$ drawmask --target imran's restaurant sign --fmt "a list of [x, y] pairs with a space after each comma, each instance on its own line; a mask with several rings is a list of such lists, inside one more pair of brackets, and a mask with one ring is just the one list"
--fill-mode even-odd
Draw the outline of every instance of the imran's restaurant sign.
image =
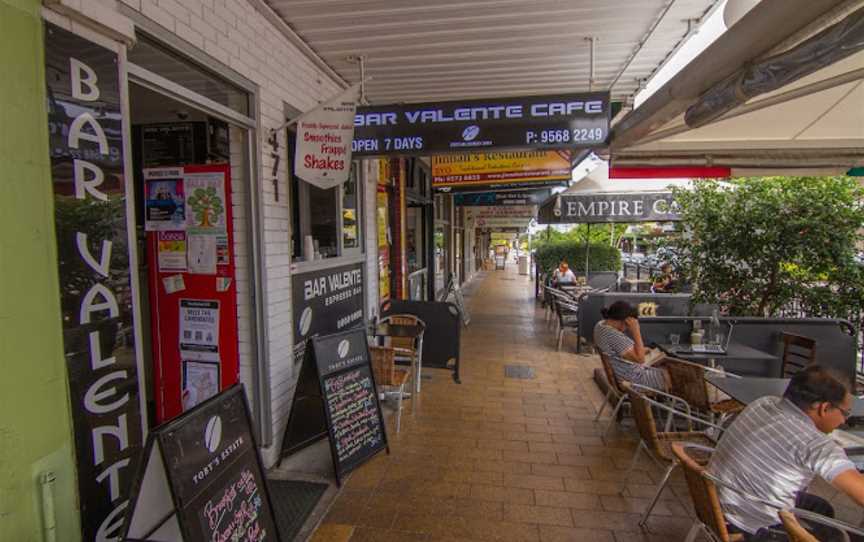
[[516, 148], [539, 149], [571, 149], [604, 147], [609, 134], [610, 112], [610, 95], [607, 91], [559, 95], [482, 99], [474, 100], [361, 107], [357, 108], [353, 148], [354, 154], [366, 156], [397, 154], [426, 155], [453, 152], [475, 152]]
[[440, 190], [452, 188], [461, 188], [482, 189], [496, 187], [517, 187], [541, 185], [550, 181], [565, 182], [571, 180], [571, 152], [566, 150], [558, 151], [518, 151], [440, 155], [432, 156], [432, 166], [433, 188]]

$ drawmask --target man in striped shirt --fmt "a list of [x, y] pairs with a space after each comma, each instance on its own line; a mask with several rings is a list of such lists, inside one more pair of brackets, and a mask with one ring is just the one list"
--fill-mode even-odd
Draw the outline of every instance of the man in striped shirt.
[[[849, 415], [853, 399], [844, 383], [823, 368], [814, 365], [804, 369], [793, 377], [783, 397], [763, 397], [749, 404], [724, 433], [711, 459], [708, 471], [729, 487], [718, 486], [718, 494], [726, 517], [733, 531], [744, 533], [746, 541], [786, 540], [777, 513], [779, 509], [802, 508], [833, 518], [833, 508], [825, 500], [805, 492], [816, 474], [848, 495], [858, 504], [864, 506], [864, 479], [842, 449], [828, 434], [842, 424]], [[838, 531], [813, 523], [813, 532], [820, 541], [838, 540]], [[773, 507], [754, 502], [731, 488], [777, 506]]]

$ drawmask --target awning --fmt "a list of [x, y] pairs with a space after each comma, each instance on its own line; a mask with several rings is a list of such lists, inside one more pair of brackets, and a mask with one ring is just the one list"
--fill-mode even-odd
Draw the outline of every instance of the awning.
[[551, 197], [541, 205], [538, 211], [538, 222], [542, 224], [615, 223], [676, 221], [680, 219], [670, 188], [674, 186], [687, 188], [693, 182], [689, 179], [609, 179], [608, 174], [608, 164], [603, 163], [568, 190]]

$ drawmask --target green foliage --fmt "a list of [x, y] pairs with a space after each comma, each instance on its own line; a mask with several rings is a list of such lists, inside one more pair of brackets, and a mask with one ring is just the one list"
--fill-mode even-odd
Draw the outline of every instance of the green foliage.
[[[544, 243], [537, 248], [536, 260], [540, 270], [544, 272], [550, 272], [557, 266], [561, 259], [566, 259], [570, 267], [576, 274], [584, 273], [585, 263], [585, 246], [584, 241], [562, 239]], [[617, 271], [620, 267], [620, 253], [618, 249], [609, 245], [607, 240], [607, 244], [589, 244], [589, 272], [608, 271]]]
[[693, 191], [675, 190], [676, 200], [681, 207], [684, 234], [675, 241], [680, 273], [693, 285], [694, 301], [722, 304], [731, 315], [779, 315], [795, 300], [809, 315], [847, 318], [864, 303], [864, 274], [854, 259], [855, 243], [860, 239], [859, 230], [864, 222], [861, 199], [864, 194], [855, 180], [847, 177], [768, 177], [739, 179], [729, 183], [699, 182]]
[[532, 240], [535, 247], [540, 247], [549, 242], [570, 241], [577, 241], [585, 243], [586, 235], [590, 235], [589, 240], [591, 244], [613, 244], [616, 246], [621, 237], [627, 229], [627, 224], [592, 224], [589, 230], [588, 224], [577, 224], [567, 231], [560, 231], [554, 228], [539, 232]]

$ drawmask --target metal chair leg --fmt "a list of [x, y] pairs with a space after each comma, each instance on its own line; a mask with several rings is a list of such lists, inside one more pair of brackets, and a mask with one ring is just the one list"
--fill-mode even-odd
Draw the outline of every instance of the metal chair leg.
[[396, 432], [399, 433], [401, 428], [402, 403], [404, 392], [404, 382], [400, 387], [397, 401], [396, 424]]
[[695, 542], [697, 535], [703, 530], [703, 526], [701, 522], [696, 521], [692, 526], [686, 537], [685, 542]]
[[626, 395], [622, 395], [616, 405], [612, 413], [610, 421], [603, 435], [604, 439], [607, 436], [609, 431], [616, 420], [617, 414], [626, 398]]
[[558, 332], [557, 351], [560, 351], [562, 346], [565, 329], [561, 326]]
[[608, 390], [603, 402], [594, 419], [594, 423], [598, 421], [608, 402], [611, 406], [611, 400], [613, 393], [611, 386], [609, 390]]
[[[634, 452], [629, 466], [622, 479], [625, 483], [629, 479], [631, 474], [635, 467], [642, 450], [646, 448], [645, 440], [640, 440], [639, 444]], [[621, 493], [624, 493], [625, 489], [621, 489]]]
[[653, 499], [644, 513], [639, 523], [640, 526], [644, 526], [646, 523], [651, 512], [655, 506], [667, 484], [672, 472], [677, 465], [677, 462], [672, 462], [667, 469], [663, 477], [659, 483]]

